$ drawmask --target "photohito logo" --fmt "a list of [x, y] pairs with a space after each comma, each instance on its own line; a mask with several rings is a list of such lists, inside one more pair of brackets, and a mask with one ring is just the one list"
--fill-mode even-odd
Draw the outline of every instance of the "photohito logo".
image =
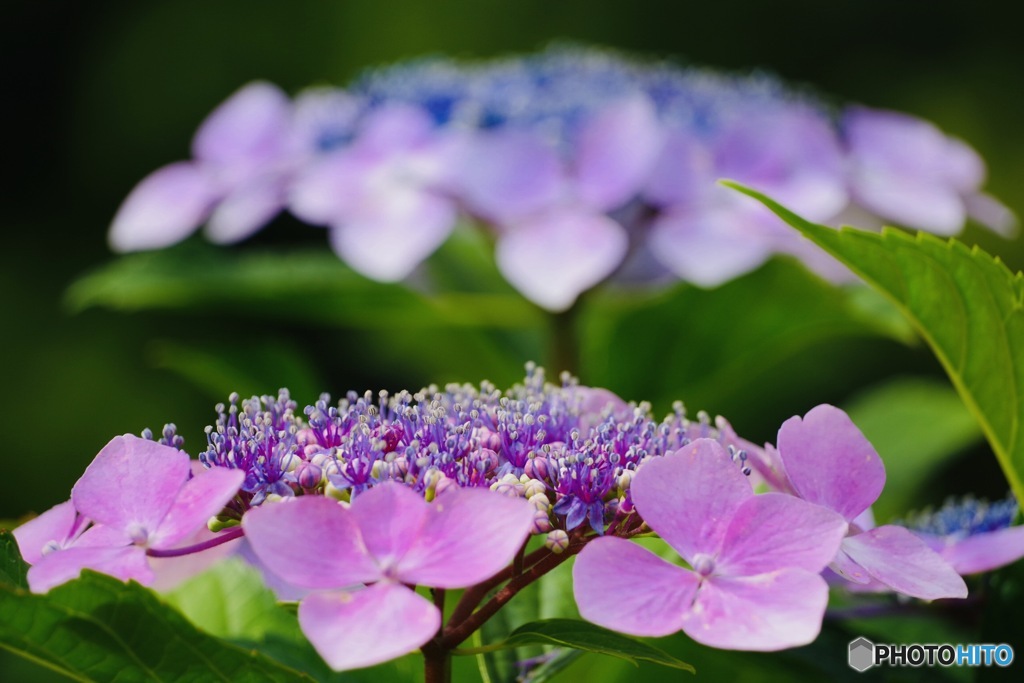
[[1008, 644], [877, 644], [863, 637], [859, 637], [849, 643], [848, 658], [849, 666], [859, 672], [863, 672], [874, 666], [944, 666], [992, 666], [1007, 667], [1014, 661], [1014, 650]]

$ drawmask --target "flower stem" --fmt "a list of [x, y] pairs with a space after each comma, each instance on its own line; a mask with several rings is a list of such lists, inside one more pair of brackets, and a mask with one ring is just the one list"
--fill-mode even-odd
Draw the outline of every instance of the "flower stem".
[[147, 549], [146, 554], [152, 557], [160, 557], [164, 558], [181, 556], [191, 554], [212, 548], [244, 536], [244, 530], [240, 527], [234, 527], [225, 531], [206, 541], [190, 546], [180, 548], [168, 549]]

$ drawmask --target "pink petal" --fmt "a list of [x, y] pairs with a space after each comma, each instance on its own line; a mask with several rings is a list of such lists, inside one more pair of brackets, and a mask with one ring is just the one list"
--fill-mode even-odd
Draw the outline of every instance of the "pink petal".
[[186, 537], [206, 527], [209, 519], [221, 511], [226, 504], [236, 495], [245, 478], [245, 473], [241, 470], [215, 467], [190, 479], [181, 490], [172, 507], [150, 540], [150, 547], [164, 549], [173, 547]]
[[971, 536], [956, 540], [942, 548], [939, 553], [953, 568], [958, 574], [967, 575], [993, 570], [1014, 562], [1024, 557], [1024, 525]]
[[552, 149], [533, 134], [517, 131], [506, 131], [498, 133], [483, 133], [467, 145], [458, 166], [460, 172], [457, 179], [460, 197], [467, 203], [472, 211], [495, 221], [510, 221], [551, 205], [562, 193], [564, 180], [560, 162]]
[[389, 282], [403, 279], [446, 240], [454, 226], [457, 217], [454, 205], [447, 199], [421, 188], [395, 185], [371, 191], [352, 212], [335, 220], [330, 236], [332, 247], [352, 268], [375, 280]]
[[667, 562], [641, 546], [621, 538], [603, 537], [590, 542], [578, 555], [573, 568], [573, 591], [581, 616], [588, 621], [618, 631], [634, 635], [655, 637], [668, 635], [681, 629], [694, 598], [700, 579], [695, 573]]
[[848, 537], [843, 542], [843, 549], [850, 558], [866, 570], [871, 576], [900, 593], [926, 600], [942, 598], [962, 598], [967, 596], [967, 588], [959, 574], [943, 559], [910, 531], [902, 527], [887, 525]]
[[609, 217], [583, 209], [561, 208], [537, 215], [511, 226], [500, 236], [496, 249], [496, 259], [502, 274], [526, 297], [549, 310], [560, 311], [569, 308], [580, 294], [608, 277], [622, 261], [628, 249], [628, 238], [624, 229]]
[[221, 164], [230, 164], [247, 159], [254, 161], [272, 159], [283, 152], [287, 143], [291, 119], [291, 105], [287, 96], [278, 87], [266, 82], [255, 82], [247, 85], [236, 92], [211, 113], [198, 129], [192, 144], [193, 156], [199, 160]]
[[841, 547], [829, 565], [829, 569], [848, 581], [862, 585], [867, 585], [875, 581], [869, 573], [848, 555], [842, 547]]
[[72, 489], [72, 499], [79, 512], [98, 523], [123, 531], [141, 540], [154, 533], [167, 514], [185, 483], [189, 472], [189, 458], [187, 454], [174, 448], [130, 435], [125, 435], [114, 438], [101, 450]]
[[812, 409], [802, 420], [799, 416], [792, 417], [781, 426], [778, 437], [778, 449], [788, 476], [799, 495], [806, 500], [827, 507], [852, 520], [873, 504], [883, 489], [885, 481], [885, 469], [880, 457], [869, 442], [843, 411], [830, 405], [820, 405]]
[[[202, 551], [176, 557], [148, 557], [149, 564], [155, 576], [150, 587], [159, 592], [170, 591], [185, 581], [205, 571], [221, 561], [239, 553], [245, 542], [243, 536]], [[194, 545], [213, 539], [217, 534], [204, 527], [179, 541], [175, 547], [185, 547]]]
[[715, 440], [698, 439], [672, 454], [647, 460], [638, 470], [631, 484], [632, 499], [638, 511], [646, 523], [689, 562], [699, 553], [715, 556], [721, 548], [731, 519], [743, 502], [753, 496], [751, 485], [723, 448]]
[[719, 557], [716, 573], [734, 576], [748, 576], [793, 567], [819, 574], [835, 555], [847, 531], [847, 523], [841, 516], [825, 508], [782, 493], [767, 493], [749, 498], [740, 505], [729, 524]]
[[489, 578], [508, 565], [527, 538], [533, 525], [534, 509], [525, 499], [508, 497], [488, 490], [453, 488], [446, 491], [431, 504], [424, 525], [396, 569], [395, 577], [402, 582], [442, 588], [467, 587]]
[[366, 551], [359, 529], [351, 512], [332, 499], [310, 496], [305, 496], [292, 500], [264, 505], [246, 512], [242, 522], [245, 535], [258, 558], [273, 572], [289, 583], [308, 588], [338, 588], [382, 579], [380, 569]]
[[214, 210], [205, 228], [205, 234], [212, 242], [220, 244], [231, 244], [242, 240], [252, 235], [274, 218], [285, 203], [284, 190], [281, 181], [275, 178], [250, 183], [235, 189], [222, 200]]
[[807, 644], [817, 638], [828, 599], [827, 583], [817, 574], [798, 569], [785, 569], [772, 573], [740, 578], [713, 576], [702, 583], [691, 609], [684, 615], [683, 630], [697, 642], [716, 648], [739, 650], [774, 651]]
[[120, 547], [134, 544], [133, 540], [125, 530], [111, 527], [100, 524], [94, 524], [74, 541], [73, 547], [80, 548]]
[[160, 168], [139, 182], [120, 206], [113, 220], [108, 238], [111, 248], [119, 252], [126, 252], [162, 248], [181, 241], [193, 233], [206, 218], [217, 196], [210, 179], [193, 163], [180, 162]]
[[575, 188], [583, 202], [603, 211], [608, 211], [617, 208], [638, 194], [651, 171], [660, 149], [661, 135], [654, 107], [647, 97], [634, 97], [609, 105], [584, 126], [580, 133], [574, 167]]
[[365, 667], [390, 660], [419, 648], [436, 634], [441, 625], [441, 615], [431, 603], [406, 587], [388, 582], [382, 582], [362, 590], [343, 593], [315, 593], [305, 598], [299, 606], [298, 616], [301, 628], [314, 647], [333, 670], [344, 670]]
[[42, 556], [43, 548], [52, 542], [62, 547], [71, 534], [77, 518], [77, 512], [70, 500], [53, 507], [31, 520], [17, 527], [12, 532], [18, 544], [20, 553], [25, 562], [31, 565], [36, 564]]
[[423, 498], [406, 486], [395, 482], [386, 482], [361, 493], [354, 499], [349, 511], [358, 526], [366, 548], [379, 566], [385, 571], [395, 567], [421, 533], [432, 508]]
[[44, 593], [56, 586], [78, 577], [83, 569], [89, 569], [113, 576], [123, 581], [134, 580], [147, 586], [153, 579], [153, 574], [148, 564], [144, 549], [138, 546], [125, 546], [121, 547], [97, 547], [83, 548], [75, 547], [47, 554], [36, 564], [29, 569], [27, 577], [30, 588], [34, 593]]

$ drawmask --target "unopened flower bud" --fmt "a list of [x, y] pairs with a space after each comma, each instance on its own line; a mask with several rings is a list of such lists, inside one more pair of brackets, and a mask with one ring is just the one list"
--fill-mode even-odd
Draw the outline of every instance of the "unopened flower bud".
[[546, 485], [540, 480], [527, 477], [526, 481], [524, 483], [524, 490], [523, 494], [526, 498], [531, 499], [538, 495], [544, 495], [547, 489]]
[[529, 497], [528, 500], [536, 510], [548, 514], [551, 508], [551, 504], [545, 493], [539, 493]]
[[569, 537], [566, 531], [559, 529], [549, 531], [545, 540], [545, 547], [556, 554], [560, 554], [566, 550], [569, 546]]
[[536, 510], [534, 516], [530, 534], [535, 534], [548, 533], [552, 528], [549, 515], [546, 511]]

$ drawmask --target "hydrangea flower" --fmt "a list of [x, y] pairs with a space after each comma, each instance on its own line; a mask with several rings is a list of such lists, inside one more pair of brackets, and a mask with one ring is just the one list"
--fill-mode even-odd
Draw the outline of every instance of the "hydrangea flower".
[[288, 502], [263, 506], [247, 514], [242, 522], [247, 538], [258, 557], [275, 573], [294, 585], [316, 590], [301, 601], [298, 614], [301, 629], [328, 664], [337, 670], [365, 667], [397, 657], [423, 645], [440, 630], [442, 616], [437, 607], [407, 586], [421, 585], [444, 589], [468, 587], [489, 578], [508, 564], [527, 537], [533, 522], [533, 509], [526, 501], [487, 491], [456, 488], [445, 491], [432, 504], [398, 483], [388, 482], [359, 494], [348, 507], [325, 497], [304, 497]]
[[589, 621], [633, 635], [662, 636], [682, 630], [698, 642], [722, 649], [775, 650], [809, 643], [817, 636], [828, 598], [828, 587], [820, 573], [835, 554], [848, 526], [841, 516], [822, 507], [777, 492], [757, 495], [730, 455], [715, 440], [699, 439], [676, 453], [647, 461], [634, 476], [630, 490], [637, 511], [651, 528], [686, 560], [691, 569], [675, 566], [629, 540], [605, 537], [590, 543], [578, 557], [573, 571], [575, 596], [582, 616]]
[[497, 268], [525, 297], [554, 312], [570, 308], [581, 293], [613, 277], [654, 282], [676, 278], [711, 287], [756, 268], [774, 253], [793, 253], [827, 276], [849, 277], [849, 273], [808, 245], [756, 201], [714, 184], [722, 176], [750, 185], [817, 222], [837, 223], [854, 216], [861, 225], [888, 220], [946, 235], [959, 231], [968, 215], [1006, 234], [1015, 222], [1008, 210], [981, 190], [985, 167], [975, 151], [926, 122], [905, 115], [853, 107], [837, 116], [825, 104], [761, 74], [740, 77], [634, 59], [598, 49], [554, 48], [537, 55], [466, 64], [438, 58], [367, 71], [346, 89], [318, 89], [298, 96], [293, 105], [273, 86], [260, 82], [243, 88], [212, 114], [196, 134], [192, 161], [168, 165], [141, 182], [121, 207], [110, 232], [111, 244], [120, 251], [156, 248], [183, 239], [205, 220], [212, 240], [231, 243], [250, 235], [284, 206], [305, 222], [328, 227], [332, 248], [354, 269], [376, 280], [403, 280], [447, 238], [460, 217], [473, 219], [494, 238]]
[[968, 575], [992, 570], [1014, 562], [1024, 557], [1024, 526], [1011, 526], [1019, 511], [1016, 501], [1012, 495], [1004, 500], [988, 503], [970, 497], [957, 501], [952, 499], [937, 510], [925, 512], [909, 518], [904, 524], [921, 538], [961, 575]]
[[[73, 488], [70, 502], [59, 505], [16, 534], [24, 555], [31, 564], [27, 580], [33, 592], [42, 592], [76, 577], [86, 567], [124, 579], [133, 579], [145, 584], [153, 582], [154, 574], [147, 560], [147, 552], [170, 550], [207, 524], [208, 519], [218, 513], [237, 491], [244, 477], [241, 471], [217, 468], [192, 476], [188, 455], [174, 448], [130, 435], [124, 435], [113, 439], [102, 449]], [[56, 545], [46, 544], [43, 549], [36, 550], [42, 528], [58, 531]], [[93, 523], [84, 533], [77, 531], [84, 517]]]
[[834, 510], [850, 523], [850, 529], [830, 567], [845, 578], [858, 584], [877, 583], [904, 594], [923, 599], [966, 597], [967, 588], [959, 574], [923, 541], [903, 526], [889, 525], [877, 527], [865, 522], [869, 508], [882, 492], [885, 480], [884, 466], [876, 451], [843, 411], [828, 405], [821, 405], [808, 412], [802, 419], [797, 416], [786, 421], [779, 430], [777, 455], [793, 492], [805, 500]]

